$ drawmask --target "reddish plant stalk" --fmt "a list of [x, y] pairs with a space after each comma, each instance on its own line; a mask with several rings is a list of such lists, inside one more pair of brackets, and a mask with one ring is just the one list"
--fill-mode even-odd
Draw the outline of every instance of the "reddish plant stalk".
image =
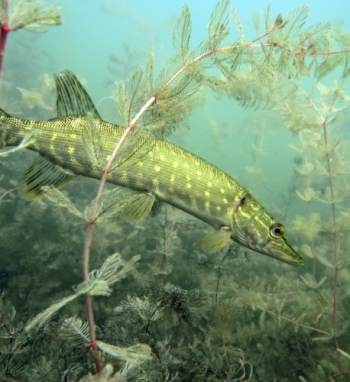
[[8, 2], [9, 1], [5, 0], [3, 2], [3, 14], [2, 19], [3, 19], [2, 23], [0, 22], [1, 25], [0, 30], [0, 78], [1, 78], [3, 63], [4, 56], [8, 32], [12, 30], [8, 24]]
[[[96, 336], [95, 331], [94, 318], [92, 306], [92, 300], [90, 294], [85, 295], [87, 315], [89, 328], [90, 338], [90, 345], [92, 349], [94, 355], [96, 370], [100, 375], [103, 369], [99, 360], [98, 352], [98, 348], [96, 342]], [[89, 278], [88, 269], [88, 264], [85, 268], [85, 256], [84, 258], [84, 282], [88, 282]], [[91, 238], [92, 234], [94, 224], [91, 220], [88, 228], [88, 232], [87, 236]], [[84, 253], [87, 251], [89, 254], [91, 243], [91, 239], [89, 243], [86, 239]], [[88, 248], [85, 247], [88, 246]]]
[[330, 376], [332, 377], [324, 381], [325, 382], [329, 382], [333, 380], [342, 376], [347, 376], [350, 374], [347, 372], [342, 372], [341, 374]]
[[0, 78], [2, 73], [3, 61], [4, 57], [5, 49], [8, 33], [12, 29], [7, 25], [9, 24], [5, 24], [1, 26], [0, 31]]
[[[124, 132], [113, 152], [104, 170], [93, 211], [89, 225], [85, 242], [83, 266], [84, 282], [89, 282], [89, 257], [93, 230], [98, 210], [100, 199], [101, 199], [105, 184], [113, 162], [127, 136], [135, 125], [137, 121], [144, 112], [156, 99], [156, 97], [151, 97], [148, 101], [134, 118]], [[96, 369], [99, 374], [101, 373], [102, 369], [98, 354], [98, 348], [96, 342], [95, 328], [91, 296], [87, 294], [85, 295], [86, 303], [87, 317], [88, 319], [91, 347], [94, 353]]]

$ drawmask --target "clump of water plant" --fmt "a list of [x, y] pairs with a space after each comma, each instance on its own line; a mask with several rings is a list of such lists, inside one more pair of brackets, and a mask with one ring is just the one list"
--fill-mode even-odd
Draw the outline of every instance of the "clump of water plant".
[[[325, 22], [304, 27], [310, 9], [303, 5], [285, 17], [279, 15], [272, 20], [267, 8], [262, 33], [258, 13], [254, 17], [257, 38], [247, 43], [238, 16], [232, 11], [239, 35], [237, 41], [230, 42], [229, 1], [221, 0], [214, 7], [208, 27], [208, 36], [194, 50], [190, 50], [191, 20], [189, 9], [186, 5], [174, 29], [175, 54], [154, 81], [153, 74], [154, 56], [152, 51], [144, 68], [137, 69], [131, 78], [115, 85], [117, 108], [127, 127], [120, 141], [106, 162], [97, 125], [94, 121], [97, 112], [88, 102], [81, 107], [90, 110], [83, 136], [87, 156], [99, 169], [102, 178], [97, 196], [83, 211], [76, 196], [75, 203], [63, 193], [51, 187], [41, 189], [54, 206], [38, 200], [36, 214], [42, 216], [55, 207], [58, 231], [72, 243], [72, 234], [67, 226], [66, 209], [75, 217], [68, 224], [79, 233], [64, 257], [76, 267], [68, 254], [76, 255], [81, 239], [81, 222], [88, 222], [88, 231], [84, 246], [84, 279], [69, 297], [63, 296], [18, 329], [7, 329], [15, 315], [2, 314], [1, 327], [8, 342], [0, 360], [4, 365], [7, 378], [24, 377], [30, 381], [32, 370], [48, 380], [71, 373], [70, 380], [124, 380], [129, 377], [152, 381], [256, 380], [280, 378], [284, 380], [349, 380], [349, 355], [346, 347], [349, 322], [348, 295], [344, 287], [339, 292], [340, 274], [343, 285], [349, 279], [345, 254], [349, 219], [345, 204], [348, 193], [347, 146], [338, 138], [331, 138], [332, 125], [336, 124], [341, 113], [346, 113], [348, 102], [345, 87], [349, 73], [348, 60], [350, 41], [347, 34]], [[249, 251], [230, 244], [214, 256], [206, 254], [201, 248], [194, 249], [188, 237], [198, 233], [198, 223], [180, 218], [171, 207], [153, 208], [153, 219], [130, 226], [119, 222], [122, 216], [130, 217], [130, 206], [139, 196], [119, 189], [105, 191], [107, 178], [125, 159], [140, 150], [143, 132], [164, 138], [176, 129], [188, 126], [187, 117], [195, 106], [199, 88], [203, 88], [232, 97], [246, 107], [267, 107], [281, 113], [285, 127], [300, 138], [300, 147], [293, 146], [296, 151], [295, 171], [300, 175], [296, 181], [296, 193], [307, 205], [306, 214], [293, 219], [294, 232], [300, 239], [300, 249], [311, 259], [310, 272], [301, 276], [286, 268], [277, 272], [279, 265], [272, 265], [273, 272], [261, 269], [262, 261]], [[117, 221], [121, 242], [109, 244], [116, 251], [90, 273], [89, 266], [93, 231], [98, 229], [96, 241], [108, 251], [110, 223]], [[62, 267], [50, 242], [30, 250], [36, 258], [46, 253], [53, 269]], [[320, 83], [341, 65], [343, 69], [341, 81], [330, 88]], [[20, 247], [8, 229], [0, 233], [6, 239], [1, 244], [7, 250]], [[36, 134], [34, 130], [26, 135], [17, 151], [35, 143]], [[79, 295], [85, 295], [88, 323], [81, 320]], [[128, 293], [113, 298], [111, 286], [118, 281]], [[53, 363], [54, 355], [63, 343], [65, 347], [61, 357], [64, 367]], [[303, 90], [304, 77], [311, 77], [315, 83], [310, 92]], [[312, 207], [317, 201], [330, 208], [314, 214]], [[71, 316], [58, 315], [59, 309], [66, 309], [74, 299]], [[33, 355], [29, 367], [20, 355], [31, 350]], [[50, 357], [40, 359], [42, 346], [51, 348]], [[214, 67], [224, 76], [208, 76], [205, 71]], [[17, 226], [30, 235], [30, 227], [26, 230], [24, 219], [18, 219]], [[257, 161], [253, 173], [262, 181]], [[21, 214], [31, 214], [34, 210], [28, 205]], [[103, 301], [90, 296], [107, 296], [109, 303]], [[56, 118], [62, 117], [62, 109], [58, 108]], [[99, 375], [82, 377], [89, 371]], [[56, 78], [57, 87], [65, 86]], [[6, 139], [3, 127], [1, 139]], [[48, 284], [53, 292], [56, 286]]]
[[41, 28], [48, 26], [58, 25], [62, 23], [60, 13], [60, 9], [55, 5], [46, 6], [37, 0], [26, 1], [22, 0], [1, 0], [0, 3], [0, 77], [1, 77], [6, 45], [8, 34], [10, 32], [23, 29], [38, 32], [46, 32], [46, 30]]

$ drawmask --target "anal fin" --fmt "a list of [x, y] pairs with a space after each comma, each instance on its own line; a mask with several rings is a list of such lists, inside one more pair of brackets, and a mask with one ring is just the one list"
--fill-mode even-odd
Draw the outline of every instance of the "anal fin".
[[144, 192], [140, 192], [135, 195], [123, 208], [121, 216], [126, 220], [130, 222], [134, 222], [143, 218], [149, 213], [153, 205], [155, 200], [155, 196], [149, 193]]
[[44, 192], [41, 187], [51, 185], [58, 189], [64, 186], [76, 177], [76, 175], [48, 161], [40, 155], [28, 167], [23, 173], [21, 177], [18, 185], [21, 196], [28, 200], [36, 199], [43, 196]]
[[207, 234], [201, 239], [196, 242], [195, 245], [198, 246], [202, 245], [205, 251], [211, 253], [215, 252], [222, 248], [223, 247], [228, 243], [230, 239], [231, 229], [228, 227], [221, 227], [220, 229], [213, 231], [211, 231]]

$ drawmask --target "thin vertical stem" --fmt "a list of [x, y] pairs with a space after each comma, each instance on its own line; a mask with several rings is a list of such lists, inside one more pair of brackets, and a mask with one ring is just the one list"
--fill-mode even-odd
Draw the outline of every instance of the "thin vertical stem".
[[[331, 166], [331, 159], [329, 153], [328, 137], [327, 126], [327, 120], [332, 110], [332, 108], [336, 100], [336, 95], [333, 100], [332, 105], [329, 109], [326, 118], [319, 114], [319, 111], [315, 104], [307, 94], [298, 86], [295, 87], [305, 96], [312, 106], [317, 113], [321, 121], [323, 128], [324, 137], [324, 141], [326, 148], [326, 159], [327, 163], [329, 180], [330, 190], [332, 201], [332, 213], [334, 229], [336, 226], [336, 215], [334, 199], [334, 193], [333, 176]], [[338, 234], [335, 228], [334, 230], [333, 237], [333, 255], [334, 259], [335, 269], [333, 284], [333, 337], [336, 349], [340, 348], [339, 347], [336, 333], [337, 327], [337, 316], [336, 312], [337, 306], [337, 282], [339, 270], [338, 263]], [[338, 352], [338, 357], [339, 359], [341, 372], [343, 373], [343, 365], [342, 358]]]
[[[90, 340], [90, 345], [92, 349], [94, 355], [96, 370], [99, 374], [102, 372], [102, 368], [101, 364], [99, 360], [98, 349], [96, 342], [95, 326], [94, 321], [94, 316], [92, 306], [92, 300], [90, 294], [85, 294], [86, 306], [87, 315], [89, 328]], [[84, 264], [83, 268], [84, 274], [84, 281], [88, 283], [89, 277], [89, 268], [88, 264], [89, 258], [84, 255]], [[91, 240], [86, 240], [84, 250], [84, 254], [90, 252]], [[94, 222], [90, 222], [88, 229], [87, 237], [91, 238], [94, 225]]]
[[1, 78], [3, 63], [5, 51], [6, 44], [8, 33], [11, 29], [8, 24], [8, 2], [9, 1], [5, 0], [3, 2], [3, 14], [1, 15], [0, 16], [2, 20], [0, 30], [0, 78]]
[[[94, 207], [89, 225], [85, 242], [83, 258], [83, 273], [85, 282], [89, 282], [89, 259], [92, 236], [99, 205], [108, 175], [111, 169], [114, 160], [127, 136], [145, 110], [155, 101], [156, 97], [151, 97], [148, 101], [134, 118], [124, 132], [113, 152], [104, 170], [100, 184]], [[96, 369], [99, 374], [102, 370], [98, 355], [98, 349], [96, 344], [96, 340], [94, 320], [91, 297], [90, 295], [86, 294], [86, 305], [89, 328], [91, 344], [91, 348], [93, 349], [95, 360]]]

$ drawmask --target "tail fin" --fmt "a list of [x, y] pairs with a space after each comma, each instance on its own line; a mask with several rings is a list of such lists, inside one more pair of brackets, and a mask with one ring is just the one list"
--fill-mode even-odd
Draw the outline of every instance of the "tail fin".
[[0, 117], [2, 117], [11, 118], [11, 116], [5, 112], [5, 111], [0, 108]]

